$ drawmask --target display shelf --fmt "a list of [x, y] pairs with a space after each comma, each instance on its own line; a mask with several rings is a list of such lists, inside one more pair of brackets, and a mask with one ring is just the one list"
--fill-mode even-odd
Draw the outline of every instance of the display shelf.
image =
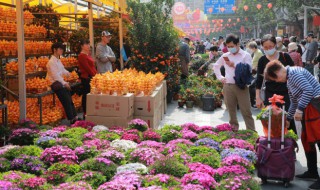
[[[45, 38], [29, 37], [24, 37], [24, 40], [33, 41], [51, 41], [54, 39], [52, 38]], [[0, 36], [0, 40], [8, 40], [17, 41], [17, 37], [15, 36]]]
[[[51, 56], [52, 54], [53, 53], [49, 53], [45, 54], [26, 54], [25, 56], [26, 58], [31, 57], [36, 57], [47, 56]], [[6, 56], [0, 55], [0, 59], [11, 59], [9, 58], [13, 59], [17, 59], [17, 55], [12, 55]], [[76, 53], [72, 52], [66, 52], [62, 55], [76, 55]]]

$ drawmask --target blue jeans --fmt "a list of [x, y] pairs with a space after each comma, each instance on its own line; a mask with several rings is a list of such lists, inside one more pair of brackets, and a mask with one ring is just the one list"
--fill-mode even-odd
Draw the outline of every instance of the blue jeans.
[[314, 65], [312, 64], [306, 64], [305, 67], [306, 71], [307, 69], [314, 77]]

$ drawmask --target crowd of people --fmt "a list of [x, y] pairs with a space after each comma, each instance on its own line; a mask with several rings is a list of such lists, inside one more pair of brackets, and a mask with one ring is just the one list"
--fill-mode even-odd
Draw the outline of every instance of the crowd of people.
[[[190, 48], [190, 53], [181, 54], [179, 57], [185, 60], [190, 60], [190, 58], [185, 58], [194, 54], [209, 53], [209, 59], [204, 65], [211, 64], [216, 76], [223, 84], [223, 88], [224, 102], [229, 114], [229, 123], [237, 130], [239, 126], [236, 114], [238, 108], [244, 118], [246, 129], [255, 130], [251, 109], [261, 109], [270, 104], [268, 100], [275, 94], [283, 96], [285, 103], [285, 111], [288, 112], [286, 126], [296, 132], [295, 121], [300, 121], [302, 125], [302, 133], [301, 138], [307, 161], [307, 166], [308, 170], [302, 174], [296, 175], [297, 178], [317, 181], [311, 185], [308, 189], [320, 189], [320, 182], [317, 165], [317, 160], [316, 143], [320, 147], [320, 131], [318, 127], [320, 126], [320, 90], [319, 77], [320, 47], [316, 37], [313, 33], [309, 33], [304, 39], [299, 39], [295, 36], [291, 36], [290, 38], [276, 37], [270, 34], [264, 35], [262, 39], [253, 39], [241, 42], [239, 38], [235, 35], [231, 34], [226, 37], [220, 36], [217, 41], [216, 38], [193, 42], [186, 38], [181, 43], [180, 47]], [[249, 64], [252, 70], [251, 74], [254, 79], [249, 86], [244, 89], [240, 89], [237, 85], [235, 69], [241, 63]], [[181, 62], [182, 66], [186, 68], [191, 62]], [[183, 77], [186, 78], [188, 74], [187, 69], [183, 73]]]

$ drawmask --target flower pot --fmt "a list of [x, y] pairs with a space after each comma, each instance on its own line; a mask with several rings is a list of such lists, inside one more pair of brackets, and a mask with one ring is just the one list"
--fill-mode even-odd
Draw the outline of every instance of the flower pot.
[[184, 101], [180, 100], [178, 100], [178, 104], [179, 108], [183, 108], [185, 103]]
[[181, 97], [181, 95], [177, 93], [175, 93], [173, 97], [173, 100], [176, 101], [180, 99]]
[[[271, 118], [271, 136], [272, 138], [281, 137], [282, 120], [282, 116], [281, 114], [279, 115], [272, 115]], [[263, 131], [266, 137], [268, 136], [268, 120], [261, 120], [261, 122], [263, 126]], [[286, 127], [283, 134], [287, 134], [288, 131]], [[286, 119], [285, 120], [286, 122]]]
[[214, 111], [215, 107], [215, 100], [214, 96], [203, 96], [202, 99], [203, 107], [203, 111]]
[[193, 108], [194, 104], [194, 102], [192, 101], [186, 101], [186, 107], [189, 108]]
[[167, 103], [171, 103], [173, 98], [173, 92], [171, 91], [167, 91]]

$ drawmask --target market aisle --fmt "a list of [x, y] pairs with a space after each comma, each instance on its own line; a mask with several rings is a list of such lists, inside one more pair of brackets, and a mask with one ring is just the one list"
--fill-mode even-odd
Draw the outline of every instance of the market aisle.
[[[209, 125], [213, 126], [224, 123], [228, 122], [228, 113], [225, 109], [224, 104], [222, 108], [218, 109], [213, 112], [207, 112], [195, 107], [194, 109], [178, 108], [178, 103], [174, 101], [168, 105], [168, 110], [166, 114], [165, 113], [165, 118], [161, 121], [160, 126], [161, 128], [165, 124], [183, 124], [187, 122], [192, 122], [198, 125]], [[303, 152], [303, 148], [300, 139], [298, 143], [300, 151], [297, 153], [296, 170], [296, 174], [304, 172], [306, 169], [306, 160]], [[302, 190], [306, 189], [312, 182], [303, 181], [298, 179], [294, 179], [290, 184], [289, 189], [292, 190]], [[287, 189], [282, 184], [268, 183], [267, 185], [263, 185], [262, 188], [264, 190]], [[263, 135], [262, 126], [260, 121], [256, 119], [256, 115], [261, 111], [257, 110], [252, 110], [254, 116], [257, 132], [258, 130], [259, 135]], [[240, 127], [240, 129], [245, 129], [245, 125], [240, 112], [238, 110], [238, 116]], [[318, 166], [320, 166], [320, 154], [318, 154]]]

